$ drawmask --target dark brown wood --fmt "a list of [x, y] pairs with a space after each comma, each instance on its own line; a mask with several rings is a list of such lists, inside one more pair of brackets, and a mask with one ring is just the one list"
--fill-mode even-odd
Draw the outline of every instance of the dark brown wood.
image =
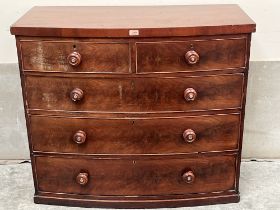
[[185, 142], [190, 143], [194, 142], [196, 139], [196, 134], [192, 129], [188, 129], [183, 132], [183, 137], [185, 141]]
[[[176, 194], [203, 193], [235, 190], [235, 163], [236, 161], [235, 156], [228, 156], [217, 156], [180, 159], [172, 158], [163, 160], [161, 159], [144, 159], [140, 160], [128, 159], [93, 159], [73, 158], [45, 157], [39, 156], [35, 158], [36, 166], [37, 170], [38, 186], [39, 191], [45, 192], [62, 193], [71, 193], [87, 195], [95, 195], [104, 196], [108, 195], [129, 196], [154, 195]], [[87, 171], [88, 175], [88, 183], [81, 187], [75, 180], [80, 171]], [[191, 169], [196, 177], [193, 183], [186, 183], [182, 175], [187, 169]]]
[[86, 133], [84, 131], [78, 130], [73, 136], [73, 141], [78, 144], [82, 144], [85, 143], [86, 139]]
[[[172, 41], [144, 42], [136, 42], [137, 58], [137, 73], [160, 72], [174, 72], [195, 71], [232, 68], [239, 68], [245, 66], [246, 54], [246, 45], [247, 41], [244, 37], [223, 39], [225, 38], [211, 39], [210, 37], [207, 39], [196, 39], [185, 41]], [[190, 58], [194, 58], [194, 61], [189, 61]], [[198, 55], [194, 56], [194, 51]]]
[[185, 172], [182, 176], [183, 181], [189, 184], [193, 183], [195, 180], [195, 176], [193, 172], [194, 171], [189, 171]]
[[70, 93], [70, 99], [74, 102], [78, 102], [82, 100], [84, 95], [83, 90], [82, 90], [78, 88], [74, 88]]
[[76, 182], [82, 186], [87, 185], [87, 184], [89, 180], [88, 181], [89, 174], [84, 172], [80, 172], [77, 176], [76, 178]]
[[[31, 126], [33, 151], [38, 152], [45, 152], [85, 154], [158, 154], [189, 153], [198, 152], [234, 150], [238, 149], [239, 130], [240, 118], [240, 114], [231, 114], [229, 115], [199, 116], [195, 117], [159, 118], [142, 119], [137, 118], [123, 119], [125, 118], [113, 119], [75, 118], [51, 117], [31, 116]], [[186, 143], [182, 135], [186, 129], [191, 129], [197, 133], [196, 141], [190, 143]], [[72, 140], [73, 136], [79, 130], [86, 132], [86, 143], [78, 145]], [[46, 126], [48, 130], [46, 133]]]
[[133, 118], [169, 118], [188, 117], [186, 116], [193, 117], [200, 116], [217, 115], [236, 114], [240, 114], [241, 108], [236, 108], [238, 109], [233, 109], [211, 110], [198, 111], [182, 112], [176, 112], [172, 113], [168, 112], [159, 113], [157, 112], [153, 113], [143, 112], [134, 112], [124, 113], [118, 112], [120, 113], [96, 112], [87, 112], [55, 110], [28, 110], [29, 117], [33, 115], [40, 116], [53, 117], [62, 116], [66, 118], [71, 117], [83, 118], [84, 116], [85, 118], [104, 119]]
[[[115, 42], [91, 42], [75, 40], [67, 41], [52, 40], [48, 41], [40, 40], [36, 41], [28, 40], [22, 40], [20, 43], [22, 54], [23, 69], [25, 70], [59, 72], [99, 72], [104, 73], [108, 72], [123, 73], [129, 73], [130, 69], [129, 47], [128, 43], [122, 42], [123, 43]], [[72, 58], [73, 50], [78, 62], [76, 65], [69, 63], [69, 59]]]
[[68, 63], [73, 66], [77, 66], [81, 63], [82, 59], [81, 54], [75, 51], [71, 53], [67, 56]]
[[[246, 98], [247, 88], [248, 76], [248, 72], [247, 70], [244, 75], [244, 81], [245, 83], [243, 93], [244, 97], [243, 98], [241, 114], [241, 122], [240, 129], [241, 133], [239, 143], [240, 147], [237, 162], [237, 170], [236, 174], [237, 180], [236, 178], [237, 184], [237, 188], [236, 190], [239, 194], [239, 186], [240, 172], [241, 158], [242, 152], [243, 136], [244, 124], [245, 112]], [[250, 49], [251, 45], [251, 34], [248, 34], [247, 51], [247, 62], [248, 70], [249, 70]]]
[[216, 193], [209, 196], [204, 194], [197, 197], [192, 194], [187, 197], [183, 198], [176, 199], [178, 198], [165, 199], [167, 198], [157, 199], [150, 199], [152, 198], [138, 200], [134, 198], [134, 200], [130, 199], [131, 200], [119, 199], [121, 198], [108, 200], [103, 200], [99, 198], [96, 199], [92, 198], [91, 199], [85, 198], [71, 198], [71, 195], [66, 194], [67, 199], [61, 195], [56, 195], [48, 193], [43, 195], [34, 195], [34, 202], [40, 204], [56, 205], [73, 206], [93, 207], [108, 208], [122, 208], [126, 209], [145, 208], [145, 209], [150, 208], [162, 208], [183, 207], [187, 206], [208, 205], [221, 204], [232, 203], [236, 203], [240, 201], [240, 197], [238, 193], [234, 193], [227, 195], [219, 193]]
[[255, 23], [236, 5], [201, 5], [181, 6], [169, 6], [115, 7], [92, 7], [88, 6], [84, 7], [34, 7], [11, 27], [11, 33], [15, 35], [36, 36], [69, 37], [152, 37], [183, 36], [211, 35], [220, 34], [240, 34], [255, 32]]
[[192, 50], [188, 51], [185, 55], [185, 58], [188, 64], [193, 65], [199, 62], [199, 59], [200, 57], [196, 51]]
[[[11, 32], [16, 35], [19, 63], [35, 190], [34, 202], [39, 203], [89, 207], [144, 208], [190, 206], [232, 202], [239, 202], [239, 179], [250, 49], [251, 34], [255, 29], [255, 23], [235, 5], [208, 5], [202, 6], [123, 7], [36, 7], [10, 28]], [[75, 10], [75, 18], [64, 18], [69, 16]], [[163, 20], [162, 12], [166, 14]]]
[[189, 101], [194, 101], [196, 99], [197, 95], [197, 93], [195, 89], [191, 88], [187, 88], [184, 92], [184, 97], [186, 101], [191, 102]]
[[[243, 74], [237, 74], [233, 75], [205, 76], [204, 77], [158, 78], [134, 78], [124, 77], [120, 79], [108, 78], [104, 79], [100, 78], [93, 79], [81, 78], [39, 77], [29, 76], [25, 77], [27, 96], [27, 104], [29, 109], [52, 110], [85, 111], [125, 112], [152, 112], [191, 111], [232, 108], [237, 108], [241, 107], [243, 87]], [[75, 88], [80, 88], [83, 92], [83, 99], [77, 103], [72, 101], [69, 97], [70, 92]], [[184, 97], [184, 91], [188, 88], [193, 88], [197, 93], [196, 101], [186, 101]]]

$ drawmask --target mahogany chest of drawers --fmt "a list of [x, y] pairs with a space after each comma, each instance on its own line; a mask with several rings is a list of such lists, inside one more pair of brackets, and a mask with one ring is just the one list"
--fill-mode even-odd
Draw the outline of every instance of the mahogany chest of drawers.
[[238, 188], [249, 59], [251, 33], [255, 31], [255, 24], [237, 5], [208, 5], [204, 6], [120, 7], [34, 7], [11, 27], [11, 33], [16, 35], [19, 63], [35, 189], [34, 201], [38, 203], [90, 207], [140, 208], [187, 206], [234, 202], [239, 202], [239, 192]]

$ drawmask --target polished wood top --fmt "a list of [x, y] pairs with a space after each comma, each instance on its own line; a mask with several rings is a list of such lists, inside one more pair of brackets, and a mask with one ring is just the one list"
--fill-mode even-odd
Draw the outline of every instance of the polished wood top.
[[229, 34], [251, 33], [255, 31], [255, 23], [236, 5], [194, 5], [190, 6], [127, 6], [119, 7], [67, 6], [34, 7], [15, 23], [11, 27], [11, 33], [15, 35], [34, 36], [76, 37], [153, 37], [176, 36], [189, 36], [206, 35]]

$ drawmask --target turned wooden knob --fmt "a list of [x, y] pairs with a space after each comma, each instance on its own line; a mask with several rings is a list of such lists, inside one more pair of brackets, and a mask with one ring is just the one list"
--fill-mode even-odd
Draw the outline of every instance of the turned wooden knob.
[[73, 136], [73, 141], [78, 144], [83, 144], [86, 140], [86, 133], [83, 131], [80, 130], [76, 132]]
[[182, 176], [183, 181], [189, 184], [194, 182], [195, 178], [195, 176], [193, 172], [192, 171], [189, 171], [185, 172]]
[[185, 141], [185, 142], [190, 143], [194, 142], [196, 140], [196, 136], [195, 132], [191, 129], [188, 129], [183, 132], [183, 137]]
[[197, 96], [197, 92], [192, 88], [187, 88], [184, 92], [184, 97], [186, 100], [187, 101], [194, 101]]
[[76, 178], [76, 182], [81, 185], [86, 185], [88, 182], [88, 173], [82, 173], [82, 172], [78, 174]]
[[198, 53], [193, 50], [188, 51], [185, 55], [185, 58], [187, 63], [192, 65], [198, 63], [199, 59], [199, 57]]
[[69, 54], [67, 58], [69, 64], [73, 66], [78, 66], [81, 62], [81, 58], [82, 60], [81, 54], [80, 54], [77, 52], [73, 52]]
[[81, 89], [77, 88], [73, 89], [70, 93], [70, 96], [71, 100], [75, 102], [78, 101], [82, 100], [83, 96], [83, 91]]

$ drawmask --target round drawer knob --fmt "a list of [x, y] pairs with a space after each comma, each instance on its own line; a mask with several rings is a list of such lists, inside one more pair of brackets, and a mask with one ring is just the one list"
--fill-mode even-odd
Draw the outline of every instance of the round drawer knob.
[[73, 141], [78, 144], [83, 144], [86, 140], [86, 133], [83, 131], [80, 130], [76, 132], [73, 137]]
[[73, 52], [69, 54], [67, 58], [68, 62], [71, 66], [78, 66], [81, 62], [81, 58], [82, 60], [81, 54], [77, 52]]
[[189, 171], [185, 172], [182, 176], [183, 181], [189, 184], [194, 182], [195, 178], [195, 176], [193, 172], [192, 171]]
[[197, 96], [197, 92], [192, 88], [187, 88], [184, 92], [184, 97], [186, 100], [187, 101], [194, 101], [195, 100]]
[[70, 96], [71, 100], [75, 102], [78, 101], [82, 100], [83, 96], [83, 91], [81, 89], [77, 88], [76, 88], [72, 90], [70, 94]]
[[76, 178], [76, 182], [81, 185], [86, 185], [88, 182], [88, 173], [79, 173]]
[[183, 139], [184, 137], [185, 142], [190, 143], [194, 142], [196, 140], [196, 136], [195, 132], [191, 129], [186, 129], [188, 130], [185, 130], [183, 134]]
[[187, 62], [187, 63], [192, 65], [198, 63], [199, 59], [199, 57], [198, 53], [193, 50], [188, 51], [185, 55], [185, 58]]

